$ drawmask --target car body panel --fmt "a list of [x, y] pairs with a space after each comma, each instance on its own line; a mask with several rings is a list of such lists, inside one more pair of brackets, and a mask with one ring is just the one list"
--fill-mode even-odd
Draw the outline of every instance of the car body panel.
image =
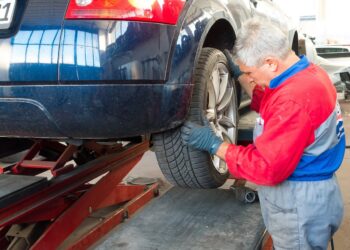
[[57, 74], [59, 46], [59, 41], [61, 34], [61, 26], [68, 0], [61, 1], [49, 0], [44, 2], [39, 0], [33, 0], [27, 1], [27, 5], [24, 6], [26, 1], [17, 1], [17, 7], [25, 8], [24, 13], [15, 13], [15, 19], [21, 19], [21, 24], [18, 28], [17, 32], [12, 36], [7, 38], [0, 38], [0, 51], [2, 58], [0, 61], [0, 85], [38, 84], [38, 82], [48, 84], [57, 84]]
[[[89, 138], [94, 139], [119, 138], [160, 131], [164, 129], [164, 124], [175, 128], [186, 114], [190, 99], [191, 85], [172, 85], [164, 86], [163, 84], [151, 85], [140, 84], [136, 86], [127, 84], [122, 85], [98, 85], [38, 86], [0, 87], [0, 113], [3, 117], [0, 126], [1, 135], [9, 137], [68, 138]], [[10, 110], [11, 115], [7, 115]]]
[[242, 22], [251, 16], [250, 12], [243, 3], [248, 0], [240, 1], [237, 0], [233, 1], [215, 1], [199, 0], [193, 2], [189, 9], [177, 39], [173, 45], [174, 54], [170, 63], [170, 67], [171, 69], [168, 83], [177, 83], [175, 82], [191, 83], [193, 71], [194, 67], [188, 67], [188, 65], [195, 65], [199, 55], [199, 51], [203, 46], [206, 36], [214, 24], [220, 20], [224, 20], [230, 24], [234, 30], [237, 30], [240, 26]]
[[[7, 137], [90, 139], [109, 139], [135, 136], [163, 131], [180, 125], [186, 118], [191, 99], [194, 66], [208, 34], [219, 21], [231, 28], [227, 32], [235, 33], [242, 23], [254, 13], [250, 0], [195, 0], [187, 1], [176, 25], [117, 20], [63, 20], [69, 0], [30, 0], [17, 2], [26, 5], [23, 16], [17, 18], [21, 21], [16, 32], [14, 27], [12, 36], [6, 37], [4, 31], [0, 31], [0, 52], [2, 56], [0, 60], [0, 136]], [[221, 48], [232, 48], [233, 42]]]
[[65, 20], [61, 41], [60, 57], [59, 62], [59, 81], [63, 84], [73, 81], [94, 81], [95, 85], [104, 81], [113, 81], [112, 84], [127, 80], [133, 81], [140, 80], [165, 80], [166, 72], [166, 67], [169, 55], [170, 46], [175, 32], [176, 27], [169, 25], [150, 23], [144, 23], [128, 21], [88, 20]]
[[123, 21], [110, 21], [106, 20], [96, 21], [68, 20], [62, 21], [68, 1], [47, 1], [46, 5], [54, 19], [44, 16], [50, 22], [43, 26], [40, 17], [42, 1], [30, 0], [23, 18], [24, 23], [14, 37], [1, 39], [0, 50], [11, 59], [2, 61], [8, 65], [1, 64], [0, 91], [0, 112], [3, 118], [0, 127], [0, 135], [8, 137], [59, 138], [82, 138], [97, 139], [119, 138], [161, 131], [166, 128], [178, 126], [180, 121], [185, 117], [190, 98], [191, 86], [180, 84], [165, 86], [166, 69], [171, 43], [177, 27], [172, 25]]

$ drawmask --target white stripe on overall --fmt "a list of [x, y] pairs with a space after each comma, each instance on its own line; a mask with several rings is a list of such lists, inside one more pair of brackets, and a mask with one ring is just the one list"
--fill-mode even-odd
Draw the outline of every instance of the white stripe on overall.
[[[271, 235], [274, 243], [275, 250], [286, 249], [296, 250], [323, 249], [327, 249], [328, 243], [331, 237], [339, 227], [343, 216], [343, 202], [335, 174], [331, 179], [319, 181], [285, 181], [279, 185], [270, 187], [266, 186], [259, 186], [258, 190], [262, 214], [267, 229]], [[263, 131], [264, 121], [259, 117], [257, 120], [254, 131], [254, 141]]]

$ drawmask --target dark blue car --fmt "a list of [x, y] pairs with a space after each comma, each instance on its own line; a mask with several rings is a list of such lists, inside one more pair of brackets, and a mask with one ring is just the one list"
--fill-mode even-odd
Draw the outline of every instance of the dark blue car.
[[[232, 49], [236, 36], [236, 31], [246, 19], [252, 16], [266, 16], [273, 21], [286, 25], [287, 18], [268, 0], [81, 0], [0, 0], [0, 136], [11, 138], [44, 138], [62, 140], [80, 140], [91, 139], [102, 141], [138, 137], [142, 135], [152, 136], [152, 140], [159, 164], [165, 176], [173, 183], [180, 186], [209, 188], [223, 185], [228, 175], [226, 164], [206, 153], [193, 150], [182, 145], [180, 134], [181, 126], [186, 119], [201, 123], [206, 119], [219, 136], [235, 143], [237, 130], [237, 111], [240, 93], [228, 70], [227, 60], [222, 51]], [[291, 47], [297, 50], [297, 33], [290, 28]]]

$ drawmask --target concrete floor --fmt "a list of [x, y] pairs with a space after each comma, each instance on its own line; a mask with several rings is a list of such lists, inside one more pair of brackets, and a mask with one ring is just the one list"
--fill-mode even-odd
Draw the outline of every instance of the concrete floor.
[[[345, 250], [350, 249], [350, 192], [347, 191], [350, 189], [350, 149], [347, 149], [342, 166], [337, 173], [338, 178], [341, 188], [344, 200], [345, 210], [343, 222], [340, 228], [334, 237], [335, 249], [340, 250]], [[160, 181], [161, 193], [165, 192], [172, 186], [165, 179], [163, 175], [159, 169], [156, 158], [153, 152], [150, 151], [146, 153], [141, 161], [133, 170], [129, 175], [128, 178], [137, 177], [155, 177]], [[345, 129], [346, 133], [347, 141], [350, 145], [350, 101], [340, 101], [342, 109]], [[96, 244], [95, 246], [103, 245], [103, 243], [109, 236], [107, 235]], [[227, 188], [233, 181], [228, 181], [222, 188]], [[110, 234], [117, 233], [117, 230], [113, 230]]]

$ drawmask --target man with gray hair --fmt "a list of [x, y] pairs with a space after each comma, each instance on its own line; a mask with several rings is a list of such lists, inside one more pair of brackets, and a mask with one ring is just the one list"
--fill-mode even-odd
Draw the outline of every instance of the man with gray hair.
[[242, 178], [257, 184], [263, 218], [266, 226], [273, 239], [275, 249], [327, 249], [328, 243], [340, 224], [343, 216], [343, 204], [335, 173], [342, 163], [345, 150], [345, 137], [342, 119], [335, 89], [325, 71], [308, 61], [305, 56], [299, 58], [289, 47], [287, 32], [268, 22], [252, 19], [244, 24], [237, 35], [235, 47], [237, 65], [231, 65], [233, 74], [252, 98], [251, 108], [259, 113], [254, 132], [254, 143], [247, 146], [240, 146], [224, 142], [214, 134], [210, 127], [189, 123], [184, 124], [182, 136], [184, 143], [195, 148], [208, 151], [226, 161], [231, 174], [237, 178]]

